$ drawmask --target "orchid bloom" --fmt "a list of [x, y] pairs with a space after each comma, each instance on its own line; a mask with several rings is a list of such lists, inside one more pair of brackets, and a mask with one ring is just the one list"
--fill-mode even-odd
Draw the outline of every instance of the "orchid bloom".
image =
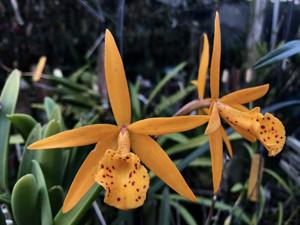
[[204, 41], [198, 73], [198, 80], [193, 83], [197, 86], [198, 92], [198, 99], [191, 102], [182, 107], [175, 115], [182, 115], [204, 106], [204, 110], [210, 117], [205, 133], [209, 138], [212, 165], [213, 187], [215, 194], [218, 190], [221, 182], [223, 162], [223, 140], [227, 148], [229, 154], [232, 158], [232, 148], [228, 137], [221, 123], [221, 118], [246, 139], [252, 142], [259, 140], [268, 151], [269, 156], [274, 156], [281, 151], [285, 142], [285, 130], [280, 120], [269, 113], [262, 115], [259, 106], [249, 111], [243, 104], [249, 103], [265, 95], [269, 88], [268, 84], [236, 91], [219, 98], [220, 68], [221, 46], [221, 41], [219, 16], [216, 12], [214, 34], [214, 39], [210, 71], [210, 88], [211, 98], [204, 98], [206, 74], [209, 62], [209, 45], [207, 35], [204, 33]]
[[96, 182], [106, 189], [104, 203], [124, 210], [139, 207], [144, 203], [149, 185], [149, 176], [147, 170], [141, 163], [141, 161], [159, 177], [178, 193], [193, 202], [197, 199], [178, 170], [175, 165], [161, 147], [148, 135], [159, 135], [190, 130], [207, 122], [210, 117], [203, 115], [187, 116], [183, 116], [168, 118], [150, 118], [131, 123], [131, 105], [128, 87], [121, 57], [113, 37], [110, 31], [106, 30], [105, 37], [105, 75], [109, 98], [112, 109], [117, 125], [105, 124], [100, 124], [90, 125], [62, 132], [31, 144], [28, 149], [41, 149], [62, 148], [87, 145], [96, 143], [95, 149], [91, 151], [80, 168], [71, 185], [64, 202], [62, 210], [65, 213], [72, 209], [92, 186]]

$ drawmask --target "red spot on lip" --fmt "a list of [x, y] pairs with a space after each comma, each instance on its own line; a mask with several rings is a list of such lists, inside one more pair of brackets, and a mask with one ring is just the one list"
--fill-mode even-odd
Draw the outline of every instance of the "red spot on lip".
[[135, 182], [134, 180], [132, 183], [132, 186], [134, 186]]
[[261, 125], [261, 129], [265, 129], [265, 126], [263, 125]]
[[117, 200], [118, 201], [122, 200], [118, 197]]

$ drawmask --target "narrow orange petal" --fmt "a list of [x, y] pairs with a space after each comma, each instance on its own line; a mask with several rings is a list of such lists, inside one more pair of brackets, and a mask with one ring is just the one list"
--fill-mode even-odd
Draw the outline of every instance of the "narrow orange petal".
[[163, 118], [165, 117], [155, 118], [150, 118], [138, 121], [134, 123], [129, 125], [128, 128], [131, 131], [135, 133], [141, 134], [152, 135], [159, 135], [171, 133], [180, 132], [186, 131], [200, 126], [207, 122], [209, 120], [209, 116], [204, 115], [202, 116], [198, 115], [195, 115], [191, 116], [183, 116], [169, 117]]
[[222, 176], [223, 160], [223, 153], [222, 136], [221, 129], [217, 129], [216, 131], [210, 134], [209, 135], [209, 141], [211, 157], [212, 165], [213, 185], [213, 189], [215, 194], [219, 189], [219, 188], [221, 181]]
[[116, 146], [117, 135], [109, 135], [102, 141], [97, 143], [94, 150], [90, 152], [78, 171], [70, 187], [64, 202], [62, 210], [64, 214], [65, 213], [72, 209], [92, 186], [95, 182], [95, 176], [96, 172], [99, 162], [102, 158], [106, 150], [110, 148], [115, 148]]
[[217, 104], [213, 104], [211, 113], [210, 117], [209, 122], [205, 131], [206, 136], [207, 135], [216, 131], [221, 125], [220, 117], [219, 114]]
[[188, 199], [192, 201], [196, 201], [196, 198], [179, 171], [169, 157], [165, 152], [153, 139], [146, 135], [143, 135], [131, 133], [131, 142], [132, 150], [138, 155], [145, 165], [149, 168], [168, 185], [178, 193]]
[[201, 56], [201, 58], [198, 71], [198, 79], [197, 83], [198, 89], [198, 96], [199, 98], [203, 98], [204, 96], [206, 80], [206, 77], [209, 60], [209, 44], [208, 39], [206, 34], [204, 34], [203, 44], [203, 48]]
[[242, 89], [228, 94], [221, 98], [220, 100], [221, 102], [229, 104], [229, 103], [234, 104], [244, 104], [249, 103], [258, 99], [265, 95], [268, 92], [269, 88], [269, 84], [267, 84], [263, 85], [249, 88]]
[[231, 158], [233, 157], [233, 152], [231, 144], [228, 136], [226, 132], [222, 126], [221, 127], [222, 137], [226, 146], [228, 152]]
[[58, 133], [58, 134], [54, 135], [38, 141], [28, 146], [29, 149], [34, 150], [44, 149], [61, 148], [69, 147], [82, 146], [96, 143], [100, 140], [104, 139], [106, 134], [119, 132], [117, 126], [108, 124], [96, 124], [94, 125], [90, 125]]
[[233, 124], [228, 122], [233, 129], [243, 137], [247, 140], [253, 143], [254, 142], [257, 140], [256, 136], [254, 135], [250, 132], [244, 129]]
[[131, 105], [129, 92], [125, 73], [122, 60], [119, 52], [113, 37], [109, 30], [106, 30], [105, 37], [105, 71], [106, 83], [110, 102], [115, 119], [118, 125], [126, 125], [130, 124], [131, 120]]
[[219, 15], [217, 11], [216, 14], [214, 28], [214, 36], [213, 49], [211, 62], [210, 73], [210, 83], [211, 99], [215, 99], [219, 97], [219, 92], [220, 72], [220, 68], [221, 48], [221, 37], [220, 28]]
[[40, 80], [42, 73], [46, 64], [46, 60], [47, 60], [46, 56], [41, 56], [43, 57], [40, 57], [39, 61], [33, 74], [33, 77], [32, 78], [34, 82], [36, 82]]

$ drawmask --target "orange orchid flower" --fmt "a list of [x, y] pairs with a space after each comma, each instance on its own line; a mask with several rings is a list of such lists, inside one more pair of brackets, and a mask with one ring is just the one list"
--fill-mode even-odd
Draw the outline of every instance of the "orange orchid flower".
[[261, 114], [259, 107], [249, 110], [242, 105], [253, 101], [265, 95], [269, 88], [269, 84], [244, 89], [230, 93], [220, 98], [219, 97], [220, 69], [221, 47], [221, 36], [220, 29], [219, 14], [216, 12], [214, 34], [214, 39], [210, 71], [210, 88], [211, 98], [204, 98], [206, 74], [209, 62], [209, 42], [206, 34], [204, 34], [204, 41], [198, 73], [198, 80], [192, 82], [197, 86], [198, 92], [198, 99], [191, 102], [182, 107], [175, 115], [183, 115], [201, 107], [210, 117], [205, 133], [209, 138], [212, 165], [213, 187], [215, 194], [218, 190], [221, 182], [223, 162], [223, 140], [229, 153], [232, 158], [232, 148], [228, 137], [221, 123], [221, 118], [246, 139], [252, 142], [259, 140], [267, 150], [270, 156], [274, 156], [281, 151], [285, 142], [285, 130], [280, 120], [269, 113]]
[[207, 122], [209, 117], [204, 115], [186, 116], [167, 118], [150, 118], [131, 123], [131, 105], [129, 91], [121, 57], [113, 37], [110, 31], [106, 30], [105, 37], [105, 75], [109, 98], [112, 109], [117, 125], [105, 124], [98, 124], [86, 126], [62, 132], [29, 145], [29, 149], [41, 149], [62, 148], [87, 145], [96, 143], [95, 149], [91, 151], [77, 173], [65, 199], [62, 210], [65, 213], [72, 209], [92, 186], [96, 182], [102, 186], [106, 191], [104, 200], [107, 204], [124, 210], [141, 206], [144, 203], [149, 184], [149, 176], [147, 170], [141, 163], [141, 161], [159, 177], [178, 193], [191, 201], [195, 201], [196, 198], [175, 165], [161, 147], [148, 135], [159, 135], [190, 130]]

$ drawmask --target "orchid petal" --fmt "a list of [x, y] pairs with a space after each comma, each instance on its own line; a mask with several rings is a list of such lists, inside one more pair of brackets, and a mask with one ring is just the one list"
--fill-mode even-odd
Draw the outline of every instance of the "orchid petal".
[[106, 150], [110, 148], [115, 148], [116, 146], [117, 135], [110, 135], [104, 139], [100, 142], [98, 142], [93, 151], [91, 151], [78, 171], [70, 187], [64, 202], [62, 210], [64, 214], [65, 213], [71, 210], [89, 190], [95, 182], [95, 176], [98, 165]]
[[216, 12], [214, 28], [214, 36], [213, 49], [211, 62], [210, 73], [210, 85], [211, 99], [215, 99], [219, 97], [219, 92], [220, 72], [220, 68], [221, 48], [221, 38], [220, 27], [219, 16], [218, 12]]
[[209, 121], [207, 127], [205, 131], [206, 136], [207, 135], [216, 131], [221, 125], [220, 117], [219, 114], [217, 104], [213, 104], [211, 113]]
[[179, 171], [169, 157], [161, 147], [153, 139], [146, 135], [143, 135], [131, 133], [131, 145], [132, 149], [140, 158], [148, 168], [149, 168], [168, 185], [178, 193], [188, 199], [192, 201], [196, 201], [196, 198]]
[[150, 118], [138, 121], [128, 126], [128, 130], [132, 131], [132, 132], [140, 134], [153, 135], [159, 135], [171, 133], [180, 132], [186, 131], [197, 127], [202, 125], [208, 121], [209, 120], [209, 116], [204, 116], [195, 115], [191, 116], [183, 116], [169, 117], [163, 118], [165, 117], [155, 118]]
[[265, 84], [265, 85], [258, 86], [249, 88], [243, 89], [230, 93], [226, 95], [220, 99], [221, 102], [229, 104], [229, 103], [234, 104], [244, 104], [249, 103], [258, 99], [265, 95], [268, 92], [269, 88], [269, 84]]
[[90, 125], [66, 131], [61, 132], [57, 134], [38, 141], [28, 146], [29, 149], [34, 150], [44, 149], [61, 148], [80, 146], [82, 146], [97, 143], [105, 135], [112, 133], [117, 133], [118, 131], [117, 126], [108, 124], [96, 124], [94, 125]]
[[259, 123], [260, 125], [257, 131], [258, 138], [261, 142], [266, 148], [269, 154], [269, 156], [274, 156], [278, 154], [282, 149], [284, 145], [286, 137], [285, 136], [285, 129], [283, 125], [280, 120], [271, 114], [267, 113], [263, 116], [259, 116]]
[[228, 152], [231, 158], [233, 157], [233, 152], [231, 144], [228, 136], [226, 132], [222, 126], [221, 125], [222, 139], [223, 139], [226, 146]]
[[96, 181], [106, 190], [104, 202], [109, 205], [113, 206], [119, 209], [126, 210], [139, 207], [144, 203], [149, 185], [149, 175], [145, 167], [141, 165], [139, 157], [135, 154], [130, 152], [125, 153], [120, 150], [119, 151], [108, 149], [99, 164], [96, 176]]
[[130, 124], [131, 120], [131, 105], [129, 92], [125, 73], [122, 60], [119, 52], [113, 37], [109, 30], [106, 30], [105, 37], [105, 71], [106, 83], [110, 102], [114, 116], [116, 121], [119, 126], [126, 125]]
[[213, 188], [215, 194], [219, 189], [219, 188], [221, 181], [222, 176], [223, 160], [223, 150], [222, 135], [220, 127], [219, 129], [218, 129], [214, 132], [209, 134], [209, 141], [211, 157], [212, 166], [213, 184]]
[[209, 46], [208, 39], [206, 34], [204, 34], [203, 45], [203, 49], [202, 51], [200, 63], [198, 71], [198, 79], [197, 83], [198, 89], [198, 96], [199, 98], [203, 98], [204, 96], [206, 80], [206, 77], [209, 60]]

